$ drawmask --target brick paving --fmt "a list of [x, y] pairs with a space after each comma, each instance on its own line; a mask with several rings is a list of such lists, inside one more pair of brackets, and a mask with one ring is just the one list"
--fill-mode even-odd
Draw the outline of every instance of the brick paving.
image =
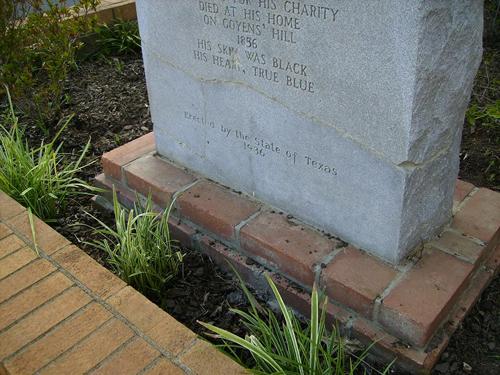
[[99, 264], [44, 223], [36, 220], [36, 248], [33, 239], [26, 210], [0, 191], [0, 375], [13, 374], [129, 374], [245, 374], [245, 370], [225, 356]]

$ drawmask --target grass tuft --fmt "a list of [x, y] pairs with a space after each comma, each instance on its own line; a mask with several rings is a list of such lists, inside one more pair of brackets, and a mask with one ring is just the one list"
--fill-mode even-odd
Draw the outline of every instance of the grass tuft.
[[115, 55], [137, 55], [141, 53], [141, 40], [139, 34], [139, 30], [137, 21], [119, 21], [114, 23], [97, 26], [95, 30], [96, 34], [97, 46], [99, 49], [98, 55], [105, 57]]
[[[242, 288], [250, 304], [249, 312], [235, 309], [230, 310], [239, 316], [248, 333], [244, 339], [230, 332], [207, 323], [200, 322], [203, 326], [217, 335], [225, 344], [221, 347], [231, 353], [242, 364], [241, 360], [235, 353], [236, 348], [245, 350], [251, 355], [255, 363], [252, 369], [252, 373], [261, 374], [304, 375], [346, 375], [361, 374], [369, 348], [360, 355], [356, 357], [350, 352], [347, 344], [334, 326], [328, 334], [326, 327], [326, 311], [327, 301], [326, 297], [321, 297], [314, 285], [311, 297], [311, 313], [310, 320], [303, 324], [285, 304], [276, 286], [270, 277], [266, 275], [267, 281], [278, 303], [280, 315], [276, 314], [271, 310], [264, 308], [258, 304], [239, 276]], [[389, 374], [390, 366], [382, 373], [370, 367], [370, 373]]]
[[79, 195], [88, 194], [97, 190], [76, 176], [87, 165], [82, 165], [82, 161], [90, 146], [90, 140], [86, 145], [76, 161], [67, 163], [67, 157], [60, 152], [62, 144], [56, 145], [56, 141], [71, 119], [67, 119], [63, 124], [59, 132], [51, 142], [47, 144], [42, 143], [37, 149], [31, 149], [24, 137], [24, 132], [20, 126], [18, 118], [15, 113], [10, 96], [7, 91], [9, 108], [0, 125], [0, 189], [20, 203], [30, 209], [33, 214], [48, 222], [56, 221], [64, 212], [69, 198]]
[[113, 192], [113, 200], [116, 229], [112, 228], [97, 218], [91, 215], [101, 226], [95, 231], [104, 238], [90, 244], [108, 254], [108, 261], [118, 275], [126, 282], [148, 296], [160, 297], [162, 291], [166, 284], [174, 278], [178, 273], [183, 260], [183, 255], [170, 237], [168, 220], [173, 203], [162, 213], [153, 212], [151, 197], [147, 199], [145, 205], [135, 204], [133, 209], [129, 210], [121, 206], [118, 201], [116, 192]]

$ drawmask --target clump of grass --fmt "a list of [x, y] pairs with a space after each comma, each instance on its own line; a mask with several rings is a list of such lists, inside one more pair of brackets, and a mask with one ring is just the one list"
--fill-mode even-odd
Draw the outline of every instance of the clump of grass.
[[71, 119], [70, 117], [64, 122], [55, 138], [51, 142], [46, 144], [42, 143], [38, 148], [32, 149], [24, 138], [24, 132], [15, 113], [10, 96], [7, 91], [9, 108], [0, 125], [0, 189], [25, 206], [34, 214], [43, 220], [49, 222], [57, 220], [63, 213], [67, 205], [69, 199], [78, 195], [88, 194], [96, 190], [84, 181], [78, 178], [77, 174], [86, 166], [81, 163], [89, 148], [90, 140], [86, 145], [76, 161], [68, 162], [67, 156], [61, 152], [62, 143], [56, 146], [56, 141]]
[[99, 55], [105, 57], [113, 55], [136, 55], [141, 53], [141, 40], [139, 34], [139, 30], [137, 21], [119, 21], [114, 23], [97, 26], [95, 30], [96, 34], [96, 43], [99, 50]]
[[100, 224], [100, 229], [96, 230], [96, 234], [101, 234], [104, 238], [91, 244], [107, 253], [109, 263], [117, 274], [126, 282], [146, 295], [159, 297], [165, 285], [178, 274], [180, 266], [183, 260], [183, 255], [170, 237], [168, 220], [173, 203], [162, 213], [153, 212], [151, 197], [149, 197], [144, 205], [136, 203], [133, 209], [129, 210], [121, 206], [118, 201], [116, 192], [113, 192], [113, 199], [115, 223], [116, 230], [95, 217], [91, 216]]
[[[304, 326], [285, 304], [272, 279], [266, 274], [267, 280], [278, 303], [282, 319], [270, 309], [261, 307], [240, 278], [242, 288], [250, 304], [250, 308], [248, 312], [237, 309], [230, 310], [241, 317], [242, 324], [246, 327], [248, 333], [244, 339], [230, 332], [207, 323], [200, 323], [224, 341], [223, 348], [228, 350], [239, 361], [234, 348], [242, 349], [249, 352], [255, 361], [252, 371], [257, 374], [304, 375], [319, 375], [327, 374], [332, 375], [359, 374], [369, 349], [356, 358], [348, 354], [347, 344], [334, 326], [329, 333], [326, 329], [326, 309], [327, 301], [326, 297], [320, 298], [318, 291], [314, 285], [311, 297], [311, 312], [310, 319]], [[389, 367], [382, 373], [387, 375]]]

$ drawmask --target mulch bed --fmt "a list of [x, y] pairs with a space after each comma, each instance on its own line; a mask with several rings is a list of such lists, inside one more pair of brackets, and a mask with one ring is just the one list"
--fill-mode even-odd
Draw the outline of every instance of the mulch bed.
[[[137, 57], [129, 57], [121, 60], [123, 64], [116, 65], [115, 60], [84, 61], [66, 82], [66, 93], [71, 99], [63, 110], [62, 116], [75, 115], [71, 124], [62, 135], [63, 146], [62, 151], [76, 158], [83, 145], [91, 138], [91, 146], [85, 162], [94, 163], [85, 168], [80, 177], [91, 182], [96, 175], [102, 172], [99, 160], [102, 154], [151, 131], [152, 125], [149, 111], [142, 59]], [[160, 301], [155, 301], [173, 316], [196, 332], [202, 334], [202, 328], [196, 321], [208, 322], [238, 333], [243, 333], [241, 327], [235, 314], [229, 311], [229, 307], [242, 308], [247, 307], [247, 302], [235, 279], [226, 275], [206, 256], [190, 249], [181, 249], [185, 255], [181, 275], [165, 292], [165, 297]], [[88, 197], [83, 196], [71, 201], [67, 209], [66, 215], [53, 225], [55, 229], [83, 249], [101, 264], [108, 267], [105, 254], [88, 243], [100, 238], [93, 233], [98, 224], [91, 216], [97, 217], [111, 226], [114, 222], [112, 213], [104, 212], [94, 206]], [[26, 135], [34, 146], [45, 136], [36, 126], [31, 126]], [[51, 139], [52, 134], [46, 137]]]
[[[152, 125], [149, 112], [146, 88], [141, 58], [132, 56], [114, 60], [98, 60], [82, 62], [66, 83], [66, 94], [72, 99], [63, 110], [63, 115], [76, 114], [71, 124], [63, 134], [64, 152], [76, 155], [91, 137], [91, 147], [86, 161], [96, 161], [84, 170], [81, 177], [89, 181], [102, 171], [98, 160], [102, 154], [151, 131]], [[235, 278], [225, 274], [207, 257], [195, 251], [184, 249], [186, 255], [182, 274], [165, 293], [165, 297], [159, 302], [167, 312], [199, 334], [204, 334], [197, 320], [209, 322], [239, 334], [244, 334], [235, 314], [229, 311], [230, 307], [243, 308], [248, 306]], [[500, 373], [500, 278], [495, 279], [458, 330], [433, 373], [437, 375], [446, 374], [470, 374], [495, 375]], [[468, 127], [464, 132], [460, 177], [477, 185], [498, 189], [500, 172], [492, 178], [491, 156], [484, 151], [497, 147], [499, 138], [498, 129], [482, 129], [479, 125], [472, 133]], [[97, 225], [87, 213], [91, 213], [111, 225], [113, 217], [94, 208], [87, 196], [72, 201], [64, 218], [54, 225], [57, 230], [86, 251], [95, 259], [106, 266], [105, 255], [86, 243], [97, 239], [89, 227]], [[33, 126], [28, 129], [27, 135], [33, 144], [38, 144], [43, 137], [39, 129]], [[499, 158], [500, 152], [492, 158]], [[498, 167], [498, 163], [493, 165], [493, 169]]]

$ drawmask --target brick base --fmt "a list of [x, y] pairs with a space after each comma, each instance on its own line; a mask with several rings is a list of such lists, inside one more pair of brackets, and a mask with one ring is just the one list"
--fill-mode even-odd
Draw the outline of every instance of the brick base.
[[396, 266], [388, 264], [330, 235], [319, 231], [282, 212], [242, 194], [203, 178], [156, 155], [153, 134], [149, 134], [103, 155], [104, 173], [96, 177], [96, 184], [107, 189], [116, 189], [120, 202], [129, 206], [133, 204], [137, 193], [143, 196], [150, 194], [160, 209], [176, 198], [174, 211], [170, 221], [172, 233], [184, 246], [198, 249], [226, 268], [228, 259], [247, 281], [255, 286], [265, 288], [264, 271], [271, 274], [288, 302], [299, 312], [307, 316], [309, 307], [308, 293], [315, 281], [326, 291], [330, 301], [328, 309], [331, 321], [338, 322], [345, 332], [366, 343], [378, 340], [373, 350], [388, 360], [398, 358], [398, 365], [412, 371], [427, 372], [433, 367], [454, 331], [499, 269], [500, 249], [500, 194], [486, 189], [479, 189], [468, 183], [458, 180], [454, 203], [454, 220], [437, 239], [425, 244], [402, 264]]

